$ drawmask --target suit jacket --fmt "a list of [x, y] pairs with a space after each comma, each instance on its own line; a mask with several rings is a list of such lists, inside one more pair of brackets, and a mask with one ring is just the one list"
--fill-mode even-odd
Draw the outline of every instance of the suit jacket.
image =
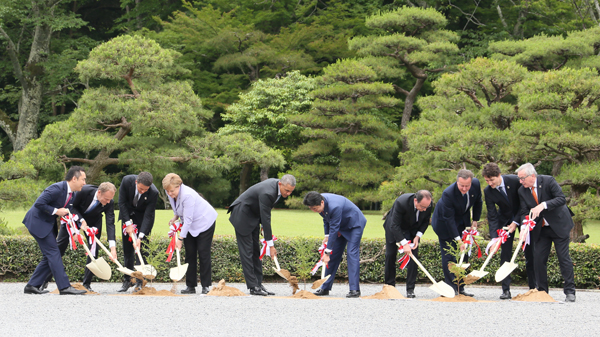
[[364, 228], [367, 220], [358, 207], [348, 199], [339, 195], [328, 193], [321, 194], [324, 198], [324, 210], [319, 214], [323, 217], [324, 225], [324, 233], [329, 236], [327, 247], [335, 247], [335, 242], [338, 237], [337, 234], [339, 232], [348, 231], [355, 228]]
[[77, 214], [78, 218], [85, 219], [89, 227], [97, 227], [101, 234], [102, 226], [103, 213], [106, 214], [106, 227], [108, 240], [115, 241], [115, 225], [114, 204], [114, 200], [112, 200], [104, 206], [100, 203], [89, 212], [85, 213], [90, 206], [99, 187], [92, 185], [85, 185], [80, 192], [77, 193], [73, 203], [73, 213]]
[[502, 175], [508, 199], [496, 188], [492, 189], [489, 185], [484, 189], [484, 193], [487, 210], [487, 216], [489, 224], [489, 231], [492, 238], [497, 238], [497, 230], [509, 225], [514, 221], [519, 224], [521, 223], [520, 210], [520, 200], [518, 191], [521, 185], [517, 175]]
[[244, 192], [229, 206], [228, 213], [231, 213], [229, 220], [239, 234], [244, 235], [248, 235], [261, 223], [264, 231], [264, 239], [268, 241], [272, 240], [271, 217], [271, 210], [274, 206], [277, 200], [279, 192], [278, 184], [279, 179], [271, 178], [256, 184], [250, 187]]
[[[54, 227], [56, 223], [57, 215], [52, 215], [54, 209], [64, 208], [68, 193], [68, 185], [66, 181], [62, 181], [51, 185], [44, 190], [26, 214], [22, 222], [31, 233], [40, 238], [46, 237]], [[77, 193], [74, 193], [71, 198], [66, 208], [72, 209], [73, 200]]]
[[[417, 232], [425, 233], [428, 226], [433, 208], [433, 203], [424, 211], [419, 213], [419, 219], [417, 223], [416, 218], [414, 202], [415, 193], [406, 193], [408, 194], [403, 194], [396, 199], [392, 207], [388, 213], [383, 225], [386, 232], [386, 238], [389, 243], [399, 242], [406, 238], [407, 241], [413, 239]], [[403, 232], [410, 232], [410, 237], [405, 237]]]
[[217, 218], [217, 211], [203, 198], [193, 189], [181, 183], [178, 196], [176, 201], [168, 195], [169, 201], [173, 209], [174, 214], [179, 216], [183, 224], [180, 235], [182, 238], [186, 238], [188, 233], [195, 237], [207, 230], [214, 224]]
[[[546, 202], [547, 209], [542, 211], [539, 217], [535, 219], [536, 225], [531, 233], [534, 243], [539, 237], [542, 226], [542, 219], [545, 219], [557, 235], [562, 238], [566, 238], [570, 236], [570, 232], [574, 225], [572, 218], [573, 214], [566, 205], [566, 199], [561, 188], [552, 176], [542, 175], [538, 175], [536, 180], [538, 201], [541, 203]], [[520, 214], [523, 220], [529, 211], [537, 205], [529, 188], [525, 188], [521, 186], [518, 191], [520, 198]]]
[[126, 175], [123, 179], [119, 188], [119, 219], [124, 223], [134, 218], [133, 223], [137, 225], [138, 230], [146, 236], [150, 235], [152, 229], [154, 224], [156, 203], [158, 199], [158, 191], [154, 184], [151, 184], [150, 189], [140, 196], [136, 207], [133, 206], [133, 201], [136, 191], [136, 183], [137, 175]]
[[469, 197], [469, 204], [467, 209], [464, 199], [455, 182], [445, 189], [433, 212], [432, 223], [432, 227], [440, 240], [450, 240], [456, 237], [460, 237], [464, 229], [471, 224], [471, 207], [474, 221], [480, 221], [483, 202], [479, 179], [473, 177], [471, 187], [468, 193]]

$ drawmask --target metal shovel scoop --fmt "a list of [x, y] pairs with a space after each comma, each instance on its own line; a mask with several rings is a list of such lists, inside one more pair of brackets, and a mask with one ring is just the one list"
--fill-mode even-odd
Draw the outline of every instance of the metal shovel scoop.
[[[140, 265], [135, 265], [134, 267], [137, 271], [141, 272], [144, 277], [147, 277], [152, 279], [156, 277], [157, 273], [156, 269], [151, 265], [147, 264], [145, 264], [142, 256], [139, 249], [135, 250], [140, 262]], [[132, 240], [137, 240], [137, 239], [134, 233], [130, 233]]]
[[[466, 269], [471, 265], [468, 263], [463, 263], [464, 257], [466, 252], [466, 248], [461, 254], [459, 261], [459, 262], [457, 265], [457, 266], [463, 268], [461, 269]], [[470, 227], [466, 227], [465, 230], [470, 231], [471, 228]], [[472, 239], [472, 237], [469, 233], [467, 239]]]
[[449, 298], [455, 298], [455, 292], [453, 288], [449, 285], [443, 281], [437, 282], [435, 280], [428, 272], [423, 266], [414, 256], [411, 250], [410, 256], [419, 267], [423, 271], [433, 284], [429, 288], [442, 296]]
[[276, 256], [272, 258], [276, 265], [276, 269], [274, 266], [273, 268], [276, 272], [278, 275], [287, 280], [289, 276], [287, 276], [283, 273], [282, 272]]
[[[170, 271], [170, 278], [174, 281], [178, 281], [182, 279], [186, 274], [188, 267], [188, 263], [186, 263], [182, 265], [180, 263], [180, 249], [176, 248], [177, 260], [177, 267], [171, 268]], [[175, 233], [175, 237], [177, 240], [177, 233]]]
[[[93, 255], [90, 251], [88, 247], [86, 242], [84, 242], [83, 247], [92, 261], [88, 264], [86, 266], [91, 272], [99, 278], [105, 280], [109, 280], [111, 277], [112, 271], [110, 267], [106, 261], [102, 257], [95, 259]], [[81, 235], [77, 229], [76, 225], [75, 225], [73, 220], [71, 220], [70, 223], [73, 233], [78, 233], [78, 235]], [[70, 211], [69, 212], [69, 216], [72, 218]]]
[[[134, 271], [128, 268], [123, 267], [119, 262], [118, 260], [114, 260], [110, 259], [119, 267], [116, 269], [124, 274], [131, 276], [131, 275]], [[109, 257], [112, 256], [112, 255], [108, 249], [98, 240], [97, 243], [105, 252]]]
[[[489, 272], [484, 271], [485, 268], [488, 264], [492, 257], [499, 248], [501, 244], [501, 240], [499, 238], [498, 241], [492, 248], [492, 251], [488, 256], [484, 262], [480, 270], [474, 270], [470, 273], [467, 275], [469, 276], [477, 278], [477, 279], [472, 281], [474, 282], [486, 276]], [[508, 230], [508, 227], [503, 227], [503, 230]]]
[[500, 282], [508, 276], [511, 275], [509, 274], [519, 266], [515, 261], [516, 257], [521, 249], [521, 246], [527, 235], [529, 230], [525, 232], [520, 233], [519, 243], [516, 248], [514, 252], [510, 262], [506, 262], [496, 271], [495, 278], [496, 282]]

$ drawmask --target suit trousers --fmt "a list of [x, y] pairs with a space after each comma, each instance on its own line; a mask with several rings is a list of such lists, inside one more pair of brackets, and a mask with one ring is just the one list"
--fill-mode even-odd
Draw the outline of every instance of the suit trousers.
[[260, 259], [260, 248], [259, 246], [260, 242], [259, 238], [260, 232], [260, 226], [258, 226], [248, 235], [241, 235], [236, 229], [236, 237], [240, 258], [247, 287], [249, 289], [260, 286], [263, 279], [262, 262]]
[[30, 232], [37, 242], [42, 253], [43, 257], [28, 282], [29, 285], [39, 287], [44, 283], [49, 276], [54, 275], [58, 289], [62, 290], [71, 286], [63, 264], [62, 257], [59, 250], [54, 232], [50, 231], [45, 237], [41, 238]]
[[[442, 265], [443, 269], [445, 282], [451, 286], [456, 291], [464, 291], [464, 285], [461, 285], [458, 290], [455, 280], [455, 275], [449, 271], [448, 264], [450, 262], [457, 263], [456, 258], [445, 250], [451, 248], [456, 249], [458, 242], [455, 240], [443, 240], [439, 240], [440, 245], [442, 261]], [[465, 253], [464, 259], [464, 263], [468, 262], [468, 254]]]
[[[398, 255], [398, 247], [395, 242], [386, 242], [385, 262], [385, 266], [384, 271], [385, 274], [384, 283], [395, 287], [396, 279], [396, 266]], [[418, 267], [416, 263], [411, 259], [406, 268], [407, 273], [406, 280], [406, 287], [407, 291], [413, 291], [415, 287], [418, 271]], [[418, 259], [418, 246], [416, 249], [412, 250], [412, 254]], [[405, 233], [405, 237], [411, 237], [407, 236]]]
[[209, 287], [212, 281], [211, 258], [211, 251], [212, 243], [216, 222], [206, 231], [200, 233], [195, 237], [188, 233], [186, 237], [183, 241], [185, 248], [185, 260], [188, 264], [188, 268], [186, 272], [186, 285], [189, 287], [196, 287], [198, 283], [198, 263], [200, 268], [200, 278], [202, 287]]
[[[139, 265], [141, 264], [133, 246], [133, 243], [129, 241], [130, 237], [129, 235], [122, 234], [123, 250], [123, 255], [124, 261], [123, 266], [129, 269], [134, 270], [134, 264]], [[149, 255], [147, 251], [148, 250], [147, 245], [148, 240], [148, 236], [144, 236], [141, 240], [140, 252], [145, 264]], [[128, 275], [123, 275], [123, 281], [130, 281], [131, 277]]]
[[[529, 288], [530, 289], [536, 289], [536, 282], [534, 264], [534, 248], [531, 246], [535, 243], [531, 242], [531, 244], [526, 246], [525, 252], [526, 264], [526, 270]], [[513, 253], [514, 234], [517, 232], [513, 232], [507, 240], [506, 242], [501, 245], [501, 250], [500, 259], [501, 265], [511, 260]], [[512, 279], [510, 275], [501, 281], [502, 287], [502, 292], [510, 291], [510, 286]], [[521, 247], [517, 247], [516, 249], [521, 249]]]
[[575, 294], [574, 274], [573, 265], [569, 252], [569, 245], [570, 239], [568, 236], [564, 238], [559, 237], [550, 226], [543, 226], [538, 239], [534, 245], [534, 262], [535, 272], [538, 290], [548, 292], [548, 288], [547, 265], [550, 251], [553, 241], [554, 243], [557, 257], [562, 276], [564, 280], [564, 287], [563, 289], [565, 294]]
[[364, 229], [365, 228], [358, 227], [348, 230], [340, 231], [341, 236], [336, 239], [334, 247], [326, 247], [332, 250], [330, 260], [327, 265], [326, 271], [326, 275], [332, 275], [320, 286], [324, 290], [330, 290], [334, 281], [336, 273], [342, 259], [344, 250], [347, 245], [347, 258], [348, 272], [349, 290], [355, 290], [360, 291], [359, 281], [360, 263], [360, 243]]

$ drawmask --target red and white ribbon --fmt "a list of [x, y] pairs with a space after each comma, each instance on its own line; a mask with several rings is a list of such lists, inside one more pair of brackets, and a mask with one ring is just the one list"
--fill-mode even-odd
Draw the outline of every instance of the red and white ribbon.
[[525, 250], [526, 246], [530, 244], [530, 235], [531, 231], [535, 228], [536, 222], [532, 219], [529, 218], [528, 214], [526, 217], [525, 215], [525, 219], [523, 222], [523, 226], [527, 227], [526, 228], [527, 233], [522, 247], [523, 251]]
[[[132, 242], [132, 240], [131, 236], [129, 236], [126, 230], [126, 226], [127, 227], [124, 223], [122, 227], [123, 235], [130, 237], [129, 238], [129, 242]], [[139, 234], [138, 233], [137, 225], [133, 224], [129, 225], [132, 226], [134, 235], [135, 234]]]
[[327, 247], [327, 243], [324, 244], [322, 244], [318, 249], [318, 251], [320, 255], [320, 259], [311, 270], [311, 276], [312, 274], [313, 276], [322, 265], [324, 269], [326, 266], [323, 262], [323, 257], [325, 250]]
[[[482, 256], [481, 248], [480, 247], [476, 241], [474, 236], [478, 235], [479, 234], [477, 230], [476, 229], [472, 229], [470, 230], [463, 230], [462, 235], [463, 233], [462, 239], [463, 243], [465, 243], [469, 245], [468, 257], [469, 256], [471, 256], [471, 252], [472, 244], [475, 243], [478, 248], [477, 258], [481, 258]], [[472, 243], [471, 241], [472, 238]]]
[[[262, 245], [261, 250], [260, 260], [262, 260], [265, 255], [268, 256], [270, 256], [270, 251], [268, 248], [267, 241], [263, 238], [259, 240]], [[272, 241], [276, 241], [278, 240], [276, 236], [273, 235], [272, 237]]]
[[[410, 254], [405, 253], [403, 247], [399, 247], [397, 251], [401, 254], [403, 254], [399, 259], [398, 261], [400, 270], [404, 270], [410, 261]], [[408, 245], [409, 244], [411, 248], [414, 248], [414, 243], [411, 243], [411, 241], [408, 241]]]
[[172, 258], [174, 252], [176, 248], [176, 243], [177, 233], [181, 231], [182, 225], [183, 224], [179, 221], [175, 221], [174, 223], [170, 223], [169, 229], [168, 236], [172, 238], [167, 248], [166, 252], [168, 255], [166, 262], [170, 262]]
[[87, 227], [89, 228], [85, 231], [88, 237], [89, 242], [90, 246], [90, 251], [95, 257], [96, 253], [96, 245], [97, 247], [96, 240], [96, 235], [99, 231], [98, 228], [94, 227]]
[[[72, 251], [77, 249], [77, 242], [82, 245], [84, 244], [83, 239], [82, 239], [80, 234], [77, 229], [77, 227], [75, 224], [75, 219], [78, 215], [72, 216], [67, 215], [62, 217], [61, 218], [61, 223], [62, 223], [66, 224], [66, 228], [69, 235], [69, 245]], [[77, 240], [75, 240], [75, 235], [77, 238]]]
[[494, 246], [498, 241], [498, 240], [502, 240], [501, 241], [500, 245], [504, 244], [507, 240], [509, 237], [509, 233], [506, 231], [498, 228], [497, 233], [497, 237], [492, 239], [488, 244], [486, 247], [485, 251], [486, 255], [489, 255], [489, 251], [490, 247]]

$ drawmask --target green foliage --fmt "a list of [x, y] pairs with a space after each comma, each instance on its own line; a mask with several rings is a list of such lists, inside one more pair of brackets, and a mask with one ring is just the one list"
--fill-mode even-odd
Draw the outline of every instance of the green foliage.
[[[453, 262], [448, 262], [448, 268], [450, 273], [454, 274], [454, 281], [458, 289], [465, 284], [464, 280], [467, 274], [466, 269], [464, 269]], [[460, 256], [462, 255], [462, 251], [460, 249], [460, 245], [453, 246], [451, 245], [444, 249], [446, 253], [454, 257], [455, 261], [460, 261]]]
[[[157, 273], [156, 277], [160, 279], [169, 278], [170, 270], [170, 265], [166, 261], [168, 255], [166, 252], [166, 248], [164, 245], [164, 239], [160, 237], [155, 233], [150, 235], [145, 243], [145, 249], [149, 256], [145, 257], [146, 260], [146, 264], [151, 265], [155, 269]], [[150, 282], [153, 283], [156, 278], [149, 278]], [[174, 253], [174, 257], [173, 261], [177, 262], [176, 261], [176, 253]]]
[[297, 275], [301, 279], [305, 286], [304, 290], [306, 290], [306, 286], [307, 280], [311, 279], [311, 270], [315, 263], [315, 259], [314, 240], [307, 238], [296, 238], [291, 244], [295, 251], [294, 257], [297, 262], [295, 266]]

